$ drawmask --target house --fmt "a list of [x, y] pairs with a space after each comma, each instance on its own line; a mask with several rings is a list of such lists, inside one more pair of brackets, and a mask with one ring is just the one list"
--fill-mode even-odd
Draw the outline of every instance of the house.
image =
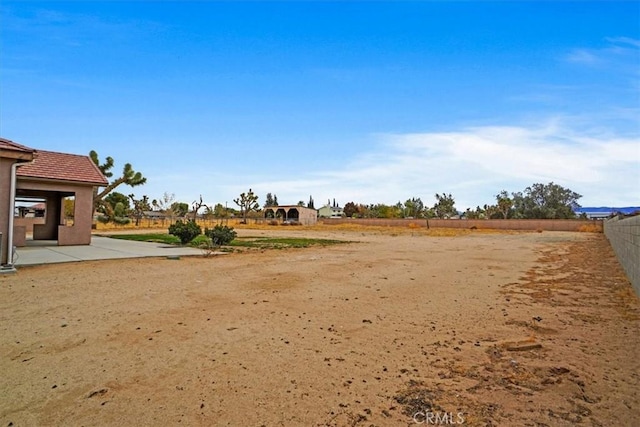
[[156, 211], [143, 211], [143, 217], [152, 220], [156, 221], [159, 220], [164, 220], [168, 217], [167, 216], [164, 212]]
[[16, 208], [18, 212], [18, 217], [23, 218], [39, 218], [45, 216], [46, 205], [43, 203], [38, 203], [28, 206], [19, 206]]
[[[43, 222], [33, 224], [33, 240], [54, 240], [59, 245], [88, 245], [91, 241], [91, 234], [94, 188], [108, 185], [108, 182], [99, 169], [88, 156], [33, 149], [0, 137], [0, 264], [12, 268], [13, 261], [12, 256], [14, 246], [24, 244], [26, 239], [26, 227], [22, 225], [15, 225], [15, 198], [22, 200], [43, 200], [45, 205]], [[64, 224], [64, 205], [62, 201], [66, 198], [72, 198], [74, 202], [73, 224]]]
[[589, 219], [606, 219], [612, 216], [619, 214], [630, 215], [636, 212], [640, 212], [640, 207], [580, 207], [573, 210], [577, 216], [585, 215]]
[[273, 219], [283, 223], [292, 223], [304, 225], [313, 225], [317, 223], [317, 215], [316, 210], [302, 206], [296, 205], [281, 205], [277, 206], [264, 207], [264, 219]]
[[319, 218], [341, 218], [344, 216], [344, 212], [343, 208], [337, 205], [334, 198], [333, 203], [334, 204], [328, 203], [317, 210]]

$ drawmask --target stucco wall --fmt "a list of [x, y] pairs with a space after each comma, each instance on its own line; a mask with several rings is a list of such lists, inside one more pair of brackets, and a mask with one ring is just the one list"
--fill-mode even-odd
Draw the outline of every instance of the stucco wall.
[[8, 263], [8, 254], [9, 252], [7, 246], [9, 215], [9, 207], [12, 197], [10, 192], [11, 170], [11, 166], [15, 161], [12, 159], [6, 159], [0, 156], [0, 232], [2, 235], [2, 239], [0, 239], [0, 251], [1, 253], [0, 264], [4, 264]]
[[379, 219], [375, 218], [367, 219], [353, 219], [349, 218], [335, 219], [325, 219], [321, 218], [318, 220], [324, 224], [356, 224], [378, 226], [401, 226], [406, 227], [410, 226], [436, 228], [459, 228], [470, 229], [474, 227], [478, 229], [528, 230], [561, 231], [580, 231], [581, 227], [587, 227], [592, 231], [602, 231], [602, 221], [584, 220], [503, 220], [496, 219], [488, 220], [477, 220], [431, 219], [427, 220], [423, 219]]
[[614, 250], [618, 259], [626, 273], [637, 294], [640, 295], [640, 216], [621, 219], [615, 218], [604, 221], [604, 232]]
[[28, 233], [33, 233], [33, 228], [34, 224], [44, 224], [45, 220], [44, 217], [14, 217], [14, 227], [24, 227], [27, 234]]
[[58, 245], [89, 245], [91, 242], [91, 232], [93, 205], [93, 187], [86, 186], [76, 188], [74, 208], [74, 220], [72, 226], [61, 225], [58, 227], [59, 237]]
[[[44, 239], [57, 239], [59, 246], [72, 245], [83, 245], [90, 244], [91, 240], [92, 208], [93, 186], [78, 183], [66, 182], [45, 182], [22, 177], [18, 180], [17, 188], [24, 192], [29, 192], [40, 197], [45, 197], [47, 201], [45, 224], [35, 224], [33, 231], [33, 240]], [[61, 225], [62, 209], [61, 197], [63, 195], [75, 195], [75, 205], [73, 225]]]
[[317, 213], [315, 209], [304, 208], [300, 208], [302, 209], [299, 209], [299, 222], [304, 225], [315, 225], [317, 222]]

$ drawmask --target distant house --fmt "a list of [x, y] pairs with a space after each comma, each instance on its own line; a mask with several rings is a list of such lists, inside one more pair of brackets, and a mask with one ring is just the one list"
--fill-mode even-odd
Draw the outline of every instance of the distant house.
[[605, 219], [618, 214], [630, 215], [640, 211], [640, 207], [582, 207], [574, 209], [574, 211], [577, 216], [585, 215], [589, 219]]
[[334, 198], [333, 204], [329, 203], [322, 207], [317, 210], [319, 218], [342, 218], [344, 215], [344, 209], [336, 204], [335, 200]]
[[307, 207], [295, 205], [281, 205], [277, 206], [264, 207], [264, 219], [272, 219], [284, 223], [307, 225], [313, 225], [317, 223], [317, 214], [315, 210]]
[[28, 206], [19, 206], [15, 208], [18, 210], [18, 217], [23, 218], [42, 218], [45, 216], [46, 204], [42, 203], [38, 203]]
[[156, 211], [144, 211], [143, 213], [143, 217], [146, 218], [153, 220], [162, 220], [166, 219], [166, 215], [162, 212]]

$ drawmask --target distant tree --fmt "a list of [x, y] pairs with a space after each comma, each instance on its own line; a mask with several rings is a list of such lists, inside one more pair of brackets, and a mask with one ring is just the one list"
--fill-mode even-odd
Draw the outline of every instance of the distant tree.
[[[96, 190], [94, 193], [94, 210], [97, 210], [100, 205], [103, 205], [105, 197], [115, 189], [122, 184], [134, 187], [145, 184], [147, 180], [140, 172], [134, 171], [130, 163], [125, 163], [121, 176], [113, 180], [101, 191]], [[106, 178], [112, 178], [114, 174], [110, 171], [114, 166], [114, 161], [112, 157], [106, 157], [105, 163], [101, 164], [97, 152], [93, 150], [89, 154], [90, 158]]]
[[467, 208], [464, 214], [465, 218], [470, 219], [479, 219], [483, 217], [483, 210], [478, 205], [477, 208], [473, 210], [469, 208]]
[[412, 198], [407, 200], [404, 204], [405, 208], [405, 217], [421, 218], [423, 215], [424, 205], [420, 198]]
[[141, 199], [136, 199], [134, 194], [130, 194], [129, 197], [133, 204], [133, 214], [136, 221], [134, 225], [139, 226], [140, 221], [144, 216], [144, 211], [151, 211], [151, 205], [148, 196], [143, 195]]
[[172, 206], [175, 201], [175, 194], [166, 192], [164, 192], [163, 196], [159, 199], [155, 199], [151, 202], [152, 208], [162, 213], [167, 217], [169, 217], [172, 221], [175, 214], [172, 209]]
[[438, 194], [435, 195], [436, 202], [433, 208], [435, 212], [435, 215], [439, 218], [449, 218], [458, 214], [455, 208], [455, 202], [453, 196], [450, 194], [443, 193], [442, 195]]
[[121, 219], [127, 217], [129, 213], [129, 211], [122, 202], [117, 202], [114, 207], [112, 214], [112, 216], [110, 219], [116, 222], [120, 221], [117, 219]]
[[203, 214], [205, 219], [210, 220], [215, 217], [215, 212], [213, 207], [206, 205], [205, 207], [204, 214]]
[[65, 198], [63, 204], [64, 202], [64, 217], [67, 219], [73, 219], [74, 217], [75, 205], [75, 200], [71, 198]]
[[247, 216], [250, 212], [258, 209], [259, 205], [257, 201], [258, 200], [258, 196], [254, 194], [250, 188], [247, 193], [241, 193], [238, 199], [234, 199], [234, 203], [235, 203], [240, 207], [240, 211], [243, 219], [243, 223], [247, 223]]
[[364, 204], [358, 204], [357, 207], [357, 216], [361, 218], [376, 218], [378, 214], [376, 210], [375, 209], [375, 205], [371, 204], [366, 205]]
[[265, 208], [269, 207], [278, 206], [277, 196], [276, 195], [272, 195], [272, 193], [267, 193], [266, 195], [266, 199], [264, 205]]
[[115, 208], [115, 204], [119, 202], [124, 204], [126, 209], [130, 209], [130, 201], [129, 197], [124, 194], [115, 191], [106, 196], [104, 200], [113, 208]]
[[200, 201], [193, 201], [192, 204], [193, 219], [194, 221], [197, 219], [198, 211], [203, 207], [207, 208], [208, 206], [203, 202], [202, 195], [200, 195], [199, 200]]
[[509, 197], [509, 193], [503, 189], [497, 196], [496, 194], [497, 207], [500, 212], [503, 216], [503, 219], [507, 219], [512, 209], [514, 204], [513, 199]]
[[315, 209], [313, 197], [312, 199], [312, 196], [310, 196], [309, 201], [307, 204], [307, 208], [314, 209]]
[[547, 184], [536, 183], [527, 188], [521, 193], [513, 193], [513, 197], [514, 209], [517, 217], [536, 219], [563, 219], [576, 218], [575, 209], [581, 206], [576, 202], [583, 196], [571, 190], [551, 182]]
[[187, 203], [183, 202], [173, 202], [170, 208], [174, 215], [181, 218], [185, 217], [188, 213], [189, 209], [189, 205]]
[[496, 205], [489, 205], [485, 204], [482, 209], [483, 213], [483, 217], [486, 219], [496, 219], [503, 215], [502, 214], [499, 207]]
[[392, 206], [384, 204], [377, 204], [372, 206], [371, 209], [372, 214], [375, 214], [377, 218], [386, 218], [388, 219], [401, 217], [404, 209], [403, 203], [398, 202], [398, 204]]
[[427, 219], [431, 219], [436, 218], [436, 212], [433, 207], [426, 207], [423, 211], [423, 217]]
[[214, 207], [213, 209], [214, 217], [219, 218], [227, 218], [228, 214], [228, 210], [221, 203], [217, 203]]
[[306, 203], [302, 200], [300, 200], [297, 204], [297, 206], [301, 207], [305, 207], [306, 205]]
[[343, 211], [345, 215], [345, 216], [350, 218], [357, 214], [358, 212], [358, 208], [354, 202], [349, 202], [344, 205]]
[[103, 216], [103, 221], [108, 222], [113, 221], [115, 217], [123, 218], [128, 216], [130, 211], [130, 201], [127, 195], [117, 192], [112, 192], [106, 196], [102, 202], [98, 206], [96, 211]]

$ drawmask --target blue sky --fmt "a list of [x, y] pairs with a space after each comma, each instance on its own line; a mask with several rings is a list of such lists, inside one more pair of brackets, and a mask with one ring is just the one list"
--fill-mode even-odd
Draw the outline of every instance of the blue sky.
[[263, 203], [266, 192], [276, 193], [281, 204], [294, 204], [313, 195], [317, 207], [333, 197], [342, 206], [345, 202], [394, 204], [415, 196], [432, 206], [435, 193], [452, 192], [459, 210], [492, 202], [499, 190], [520, 191], [532, 183], [552, 181], [582, 194], [582, 206], [640, 205], [640, 2], [551, 2], [329, 2], [307, 1], [265, 2], [77, 1], [65, 2], [3, 1], [0, 5], [0, 136], [35, 148], [84, 154], [94, 149], [102, 156], [113, 156], [118, 170], [127, 161], [148, 178], [146, 186], [117, 190], [158, 199], [167, 191], [188, 204], [201, 194], [206, 202], [233, 205], [232, 200], [251, 187]]

